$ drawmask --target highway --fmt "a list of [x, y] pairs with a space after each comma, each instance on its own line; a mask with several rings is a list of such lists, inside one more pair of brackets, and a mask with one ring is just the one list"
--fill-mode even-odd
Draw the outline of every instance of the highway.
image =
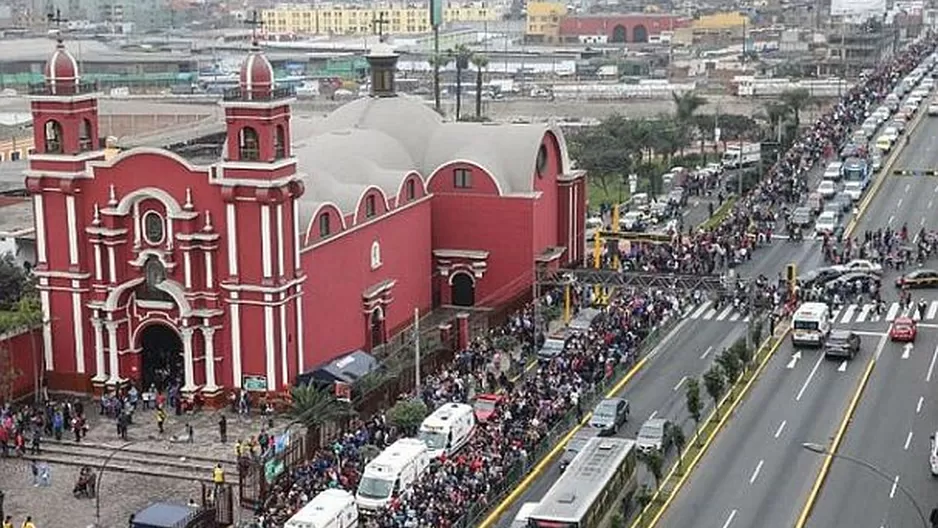
[[[903, 345], [889, 343], [876, 363], [838, 453], [870, 462], [893, 478], [892, 483], [847, 460], [835, 459], [807, 526], [816, 527], [842, 526], [871, 527], [918, 527], [922, 523], [912, 504], [899, 489], [900, 484], [908, 489], [920, 504], [927, 519], [932, 508], [938, 506], [938, 481], [931, 476], [928, 463], [929, 439], [938, 429], [938, 391], [934, 390], [936, 361], [938, 354], [938, 325], [931, 307], [938, 299], [938, 290], [914, 291], [915, 300], [923, 298], [930, 304], [914, 347], [906, 353]], [[934, 206], [938, 198], [938, 178], [891, 176], [883, 186], [880, 197], [869, 210], [863, 223], [868, 226], [908, 224], [911, 236], [923, 226], [929, 229], [938, 228], [938, 218]], [[938, 167], [938, 117], [926, 118], [896, 164], [897, 169], [919, 170]], [[802, 441], [827, 443], [827, 437], [804, 437]], [[875, 331], [888, 332], [887, 323], [882, 322]], [[894, 280], [895, 274], [888, 274], [889, 283]], [[894, 296], [896, 290], [890, 286], [889, 293]], [[936, 267], [934, 260], [927, 266]]]
[[[850, 328], [862, 335], [862, 353], [852, 361], [827, 361], [819, 353], [808, 350], [797, 356], [788, 341], [781, 346], [753, 390], [660, 521], [659, 526], [715, 526], [724, 528], [755, 526], [794, 526], [818, 473], [823, 457], [802, 448], [802, 442], [831, 443], [869, 361], [879, 357], [841, 451], [903, 471], [902, 458], [918, 442], [917, 459], [905, 470], [917, 469], [921, 478], [928, 477], [927, 452], [929, 428], [936, 429], [937, 422], [923, 419], [928, 415], [927, 396], [921, 409], [917, 405], [925, 390], [924, 381], [938, 342], [938, 324], [932, 329], [922, 327], [922, 340], [904, 360], [902, 347], [887, 340], [888, 321], [899, 313], [893, 284], [897, 272], [886, 272], [883, 283], [884, 298], [890, 308], [884, 320], [860, 315], [864, 308], [851, 305], [835, 312], [835, 327]], [[902, 513], [890, 501], [903, 499], [888, 483], [869, 475], [859, 478], [864, 469], [836, 460], [826, 486], [822, 492], [809, 525], [828, 528], [834, 526], [881, 527], [891, 511], [898, 518], [887, 526], [915, 526], [916, 512], [904, 502]], [[860, 220], [853, 236], [861, 237], [865, 230], [908, 223], [911, 236], [930, 222], [920, 223], [923, 215], [937, 225], [938, 219], [928, 213], [938, 196], [938, 178], [885, 175], [878, 194]], [[938, 153], [927, 150], [938, 135], [938, 119], [924, 118], [895, 162], [894, 169], [938, 167]], [[815, 242], [798, 267], [804, 272], [821, 264], [819, 244]], [[915, 294], [935, 304], [932, 317], [938, 313], [938, 295], [924, 292]], [[921, 490], [921, 497], [933, 496], [938, 487]], [[780, 261], [789, 255], [780, 255], [774, 258], [760, 257], [760, 261]], [[904, 446], [910, 430], [913, 436], [907, 451]], [[923, 485], [910, 475], [909, 484]], [[898, 459], [887, 455], [894, 450]]]

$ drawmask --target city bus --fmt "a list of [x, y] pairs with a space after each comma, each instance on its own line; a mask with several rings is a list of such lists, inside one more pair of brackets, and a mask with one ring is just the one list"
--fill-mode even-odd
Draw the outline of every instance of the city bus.
[[597, 528], [608, 525], [608, 518], [624, 504], [630, 504], [637, 487], [637, 451], [634, 440], [618, 438], [592, 438], [588, 442], [529, 515], [528, 528]]

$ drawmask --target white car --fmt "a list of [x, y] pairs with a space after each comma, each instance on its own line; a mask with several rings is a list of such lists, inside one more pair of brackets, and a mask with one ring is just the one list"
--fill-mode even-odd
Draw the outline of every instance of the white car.
[[830, 163], [823, 174], [823, 180], [839, 180], [842, 175], [843, 163], [838, 161]]
[[836, 195], [837, 191], [836, 186], [834, 182], [829, 180], [824, 180], [818, 185], [817, 192], [825, 199], [829, 199]]
[[837, 217], [835, 213], [831, 211], [823, 211], [816, 220], [815, 229], [816, 234], [821, 235], [825, 233], [829, 234], [833, 234], [837, 227]]
[[844, 186], [843, 193], [850, 197], [851, 200], [855, 202], [861, 199], [863, 191], [863, 183], [858, 181], [847, 182]]
[[885, 137], [890, 138], [894, 143], [898, 139], [899, 135], [899, 131], [896, 127], [890, 126], [885, 128], [880, 137]]
[[869, 260], [857, 259], [842, 265], [833, 266], [833, 268], [844, 273], [851, 272], [858, 272], [878, 274], [882, 274], [882, 266]]
[[927, 112], [929, 116], [938, 116], [938, 103], [933, 103], [928, 106], [928, 108]]

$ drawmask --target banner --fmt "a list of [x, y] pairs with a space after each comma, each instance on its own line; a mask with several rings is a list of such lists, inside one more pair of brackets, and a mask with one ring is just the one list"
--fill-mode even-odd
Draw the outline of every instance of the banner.
[[430, 21], [431, 27], [436, 28], [440, 28], [443, 24], [443, 0], [430, 0], [429, 4], [430, 8]]
[[885, 15], [886, 11], [886, 0], [831, 0], [831, 16]]

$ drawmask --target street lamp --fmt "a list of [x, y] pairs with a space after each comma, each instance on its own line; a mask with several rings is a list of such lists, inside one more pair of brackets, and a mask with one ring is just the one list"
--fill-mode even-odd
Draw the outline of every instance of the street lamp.
[[106, 458], [98, 469], [95, 485], [95, 527], [101, 527], [100, 512], [100, 498], [101, 484], [104, 472], [113, 457], [120, 452], [136, 443], [136, 441], [129, 441], [113, 449], [111, 453]]
[[865, 460], [847, 455], [831, 452], [827, 447], [816, 443], [806, 442], [801, 445], [806, 450], [833, 458], [846, 460], [866, 469], [875, 475], [896, 486], [906, 497], [911, 502], [921, 520], [923, 528], [931, 528], [931, 524], [927, 520], [923, 510], [910, 491], [903, 485], [884, 471], [871, 463]]

